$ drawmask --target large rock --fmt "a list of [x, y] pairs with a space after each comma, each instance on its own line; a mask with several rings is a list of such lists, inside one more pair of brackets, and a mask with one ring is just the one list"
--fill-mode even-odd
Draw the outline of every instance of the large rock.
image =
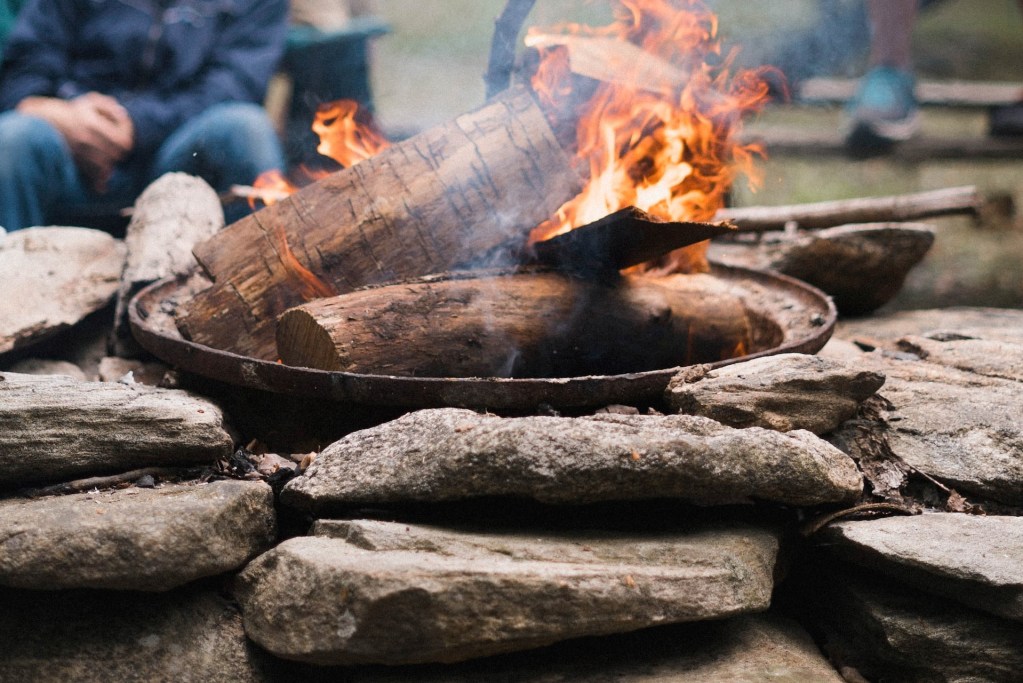
[[813, 587], [803, 586], [804, 591], [812, 591], [813, 601], [807, 616], [823, 631], [828, 652], [844, 663], [853, 666], [870, 680], [886, 680], [910, 683], [994, 682], [1017, 683], [1023, 670], [1023, 630], [1018, 622], [1006, 620], [884, 580], [829, 571], [818, 572]]
[[861, 402], [875, 393], [886, 381], [883, 374], [836, 361], [803, 354], [782, 354], [752, 360], [711, 370], [699, 365], [684, 369], [670, 382], [665, 397], [670, 406], [684, 413], [704, 416], [734, 427], [743, 428], [756, 426], [781, 431], [804, 429], [820, 435], [830, 432], [855, 415]]
[[72, 681], [76, 683], [252, 683], [282, 680], [269, 675], [270, 658], [246, 640], [237, 608], [213, 590], [207, 589], [184, 589], [164, 594], [109, 593], [97, 591], [68, 591], [53, 593], [0, 589], [0, 642], [0, 680], [13, 683]]
[[540, 538], [537, 533], [492, 532], [479, 534], [384, 522], [319, 522], [314, 537], [290, 539], [253, 561], [240, 575], [236, 593], [242, 607], [247, 635], [274, 654], [289, 659], [324, 664], [448, 662], [537, 647], [573, 637], [623, 632], [660, 624], [711, 619], [767, 609], [771, 597], [779, 537], [772, 531], [741, 525], [704, 526], [683, 532], [636, 535], [593, 532], [565, 532]]
[[758, 683], [762, 681], [777, 681], [781, 683], [843, 683], [841, 679], [805, 631], [792, 621], [770, 614], [757, 614], [718, 621], [673, 625], [613, 636], [578, 639], [546, 648], [450, 665], [422, 665], [414, 667], [371, 667], [347, 668], [295, 666], [286, 680], [299, 680], [309, 683], [344, 681], [348, 683], [463, 683], [467, 681], [514, 681], [518, 683], [665, 683], [671, 681], [690, 683]]
[[60, 376], [32, 376], [0, 371], [0, 487], [72, 478], [158, 465], [183, 465], [213, 462], [232, 453], [233, 440], [225, 428], [223, 412], [213, 402], [184, 392], [115, 383], [83, 382]]
[[889, 301], [899, 292], [910, 270], [920, 262], [933, 245], [935, 235], [932, 227], [922, 224], [896, 223], [871, 223], [846, 225], [820, 230], [799, 231], [793, 234], [778, 232], [765, 234], [761, 240], [753, 244], [729, 243], [713, 243], [708, 256], [723, 263], [759, 269], [774, 270], [810, 283], [832, 296], [839, 311], [845, 315], [859, 315], [871, 312]]
[[28, 500], [16, 499], [0, 500], [0, 585], [36, 589], [98, 588], [121, 590], [163, 591], [206, 576], [216, 575], [236, 569], [274, 542], [276, 530], [272, 491], [261, 482], [222, 481], [198, 485], [173, 485], [155, 489], [135, 488]]
[[933, 333], [930, 337], [908, 336], [898, 340], [897, 345], [903, 351], [914, 354], [927, 362], [984, 376], [1023, 382], [1023, 336], [1017, 341], [978, 338], [958, 333]]
[[448, 501], [484, 496], [526, 497], [547, 503], [574, 504], [602, 501], [675, 498], [703, 504], [737, 503], [757, 499], [799, 505], [849, 501], [861, 494], [862, 478], [851, 458], [807, 431], [781, 433], [756, 428], [737, 430], [702, 417], [602, 415], [583, 418], [502, 418], [459, 409], [438, 409], [415, 412], [390, 423], [350, 435], [326, 448], [307, 471], [287, 485], [281, 499], [290, 505], [320, 511], [339, 506], [416, 501]]
[[991, 613], [1023, 621], [1023, 517], [985, 517], [960, 514], [940, 513], [835, 524], [824, 531], [820, 539], [828, 550], [843, 558], [874, 569], [928, 591], [937, 593]]
[[868, 318], [840, 320], [836, 329], [835, 337], [853, 340], [858, 339], [880, 342], [893, 342], [905, 336], [923, 336], [940, 332], [952, 332], [962, 335], [991, 340], [1023, 342], [1023, 310], [976, 307], [949, 307], [951, 308], [903, 311], [875, 315]]
[[116, 293], [125, 255], [125, 245], [104, 232], [82, 228], [62, 227], [35, 227], [0, 236], [0, 325], [0, 354], [35, 344], [68, 328], [106, 305]]
[[946, 482], [960, 491], [1014, 505], [1023, 504], [1023, 394], [1019, 382], [987, 376], [921, 360], [913, 355], [894, 356], [878, 352], [864, 355], [861, 366], [884, 372], [888, 379], [881, 394], [893, 406], [881, 414], [875, 430], [895, 455], [914, 468]]

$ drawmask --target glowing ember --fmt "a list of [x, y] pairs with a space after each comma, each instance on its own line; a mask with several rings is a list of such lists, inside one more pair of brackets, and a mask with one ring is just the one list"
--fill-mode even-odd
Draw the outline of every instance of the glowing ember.
[[[564, 97], [572, 95], [572, 72], [594, 77], [593, 48], [610, 38], [628, 43], [625, 73], [620, 66], [578, 107], [577, 154], [589, 170], [589, 184], [579, 196], [562, 206], [556, 217], [534, 230], [530, 239], [541, 240], [594, 221], [626, 206], [635, 206], [665, 220], [710, 220], [721, 207], [736, 175], [745, 171], [754, 185], [757, 180], [751, 163], [761, 148], [736, 142], [743, 115], [759, 110], [768, 100], [767, 86], [760, 73], [746, 71], [732, 77], [730, 71], [734, 55], [722, 56], [715, 17], [700, 0], [620, 0], [613, 25], [597, 28], [570, 24], [547, 31], [531, 29], [525, 42], [540, 49], [542, 62], [533, 80], [533, 88], [551, 110], [565, 111]], [[665, 268], [685, 271], [706, 270], [705, 245], [676, 252]], [[635, 59], [634, 46], [640, 47], [651, 59]]]

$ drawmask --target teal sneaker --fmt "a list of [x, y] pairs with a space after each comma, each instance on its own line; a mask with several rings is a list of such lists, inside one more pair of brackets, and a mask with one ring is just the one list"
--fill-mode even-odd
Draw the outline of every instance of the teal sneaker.
[[873, 68], [863, 77], [856, 95], [846, 109], [846, 147], [853, 155], [864, 156], [888, 152], [898, 143], [909, 139], [918, 131], [920, 123], [919, 107], [915, 97], [915, 78], [910, 72], [892, 67], [883, 66]]

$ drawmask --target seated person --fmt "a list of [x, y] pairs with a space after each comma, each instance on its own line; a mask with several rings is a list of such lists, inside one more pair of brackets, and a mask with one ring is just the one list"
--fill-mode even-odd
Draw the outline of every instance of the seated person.
[[145, 186], [166, 172], [180, 171], [200, 176], [221, 192], [233, 184], [250, 184], [262, 171], [285, 168], [279, 141], [261, 104], [269, 81], [283, 52], [288, 22], [288, 0], [158, 0], [142, 3], [119, 0], [27, 0], [7, 40], [0, 72], [0, 225], [9, 230], [54, 223], [104, 206], [112, 210], [131, 205]]

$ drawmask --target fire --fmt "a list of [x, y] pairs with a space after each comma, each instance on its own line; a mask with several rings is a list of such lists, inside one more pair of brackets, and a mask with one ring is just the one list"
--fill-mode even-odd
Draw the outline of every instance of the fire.
[[[752, 163], [763, 150], [737, 141], [743, 116], [760, 110], [768, 100], [768, 89], [759, 72], [730, 73], [734, 54], [722, 56], [716, 16], [699, 0], [619, 0], [614, 24], [598, 28], [570, 24], [547, 31], [530, 29], [525, 42], [541, 51], [541, 64], [533, 79], [533, 88], [550, 111], [565, 111], [565, 97], [573, 94], [572, 72], [598, 78], [591, 55], [598, 48], [620, 52], [621, 58], [607, 57], [607, 74], [595, 92], [574, 107], [579, 120], [576, 138], [577, 156], [590, 175], [583, 192], [560, 208], [556, 216], [533, 231], [531, 240], [542, 240], [599, 219], [624, 207], [635, 206], [665, 220], [709, 221], [723, 205], [731, 185], [740, 173], [746, 173], [754, 187], [758, 180]], [[677, 252], [664, 269], [680, 271], [706, 270], [705, 245]]]
[[349, 100], [339, 100], [334, 102], [322, 105], [318, 108], [312, 128], [320, 138], [320, 143], [317, 149], [318, 153], [333, 159], [346, 168], [350, 167], [373, 156], [389, 146], [389, 142], [374, 126], [355, 101]]

